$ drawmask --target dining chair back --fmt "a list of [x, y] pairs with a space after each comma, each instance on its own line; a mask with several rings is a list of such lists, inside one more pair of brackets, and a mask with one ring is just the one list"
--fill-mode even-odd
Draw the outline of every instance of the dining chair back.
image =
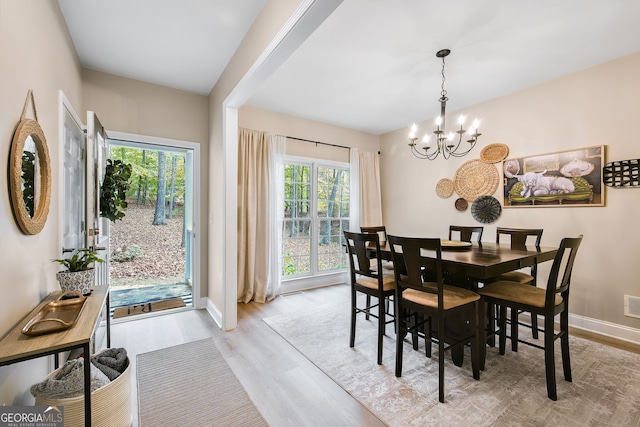
[[[347, 247], [350, 269], [351, 302], [350, 347], [355, 347], [356, 318], [358, 313], [364, 313], [367, 321], [371, 316], [378, 319], [377, 363], [382, 365], [383, 351], [383, 337], [386, 331], [386, 324], [394, 322], [395, 317], [390, 310], [389, 299], [393, 297], [395, 282], [393, 275], [382, 267], [379, 235], [375, 233], [358, 233], [343, 231]], [[367, 296], [364, 305], [358, 302], [358, 292]], [[371, 297], [376, 299], [372, 304]]]
[[[536, 249], [540, 247], [541, 238], [543, 233], [543, 229], [529, 229], [496, 227], [496, 243], [501, 243], [501, 237], [508, 237], [512, 248], [526, 247], [527, 243], [535, 245]], [[530, 268], [528, 273], [521, 271], [514, 271], [505, 273], [495, 277], [490, 281], [513, 281], [534, 286], [537, 286], [537, 262], [534, 262]], [[539, 339], [538, 331], [537, 316], [531, 313], [531, 320], [532, 338]], [[510, 322], [512, 330], [517, 329], [519, 324], [518, 317], [520, 313], [514, 309], [511, 314]], [[494, 309], [489, 308], [490, 317], [489, 321], [490, 329], [495, 325], [491, 317]], [[517, 351], [518, 340], [512, 342], [512, 350]]]
[[378, 233], [380, 240], [381, 244], [385, 244], [387, 240], [387, 237], [386, 226], [382, 225], [378, 226], [361, 226], [360, 229], [362, 233]]
[[449, 240], [454, 240], [454, 232], [457, 236], [459, 241], [472, 242], [473, 236], [476, 235], [476, 241], [480, 244], [483, 232], [483, 226], [465, 226], [449, 225]]
[[[546, 289], [525, 285], [517, 282], [499, 281], [488, 284], [478, 291], [486, 303], [500, 305], [499, 328], [499, 354], [505, 354], [506, 337], [512, 340], [518, 340], [522, 343], [544, 350], [547, 389], [548, 397], [553, 400], [557, 400], [554, 344], [556, 339], [560, 339], [564, 376], [566, 381], [572, 382], [570, 362], [568, 321], [570, 285], [575, 260], [583, 235], [573, 238], [566, 238], [562, 240], [554, 259], [548, 278]], [[544, 346], [518, 339], [517, 327], [510, 337], [506, 336], [506, 308], [528, 312], [544, 317]], [[556, 334], [554, 327], [554, 320], [559, 314], [559, 330]]]
[[[387, 236], [386, 227], [383, 225], [379, 226], [361, 226], [360, 228], [362, 233], [377, 233], [379, 236], [380, 244], [385, 245], [387, 240]], [[391, 260], [382, 260], [382, 268], [389, 271], [390, 274], [393, 274], [392, 269], [393, 271], [393, 264]], [[374, 260], [371, 261], [374, 262]]]
[[[483, 353], [480, 346], [483, 341], [483, 328], [479, 327], [480, 311], [480, 297], [477, 293], [461, 288], [444, 284], [442, 263], [441, 240], [437, 238], [411, 238], [388, 235], [389, 243], [394, 264], [395, 278], [396, 348], [396, 361], [395, 376], [401, 378], [404, 339], [407, 334], [423, 336], [427, 343], [427, 356], [431, 357], [431, 343], [436, 342], [438, 347], [439, 383], [439, 401], [444, 403], [444, 358], [445, 350], [467, 344], [471, 344], [471, 357], [473, 377], [479, 380], [481, 363], [480, 357]], [[425, 282], [423, 271], [426, 266], [435, 273], [435, 282]], [[422, 251], [435, 251], [435, 262], [429, 261], [422, 256]], [[468, 327], [449, 328], [445, 323], [449, 321], [464, 324], [468, 322]], [[446, 333], [450, 330], [462, 330], [461, 337]]]

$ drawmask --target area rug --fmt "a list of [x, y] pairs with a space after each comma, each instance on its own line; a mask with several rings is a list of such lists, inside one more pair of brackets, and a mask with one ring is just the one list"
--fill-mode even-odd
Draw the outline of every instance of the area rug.
[[[358, 318], [355, 348], [349, 348], [349, 305], [342, 303], [322, 306], [312, 310], [263, 319], [267, 324], [344, 389], [389, 426], [456, 426], [460, 425], [487, 426], [499, 425], [520, 426], [582, 426], [587, 425], [638, 426], [640, 418], [640, 355], [610, 347], [572, 336], [570, 342], [573, 382], [564, 381], [558, 341], [556, 355], [558, 401], [547, 399], [543, 350], [520, 344], [518, 352], [511, 352], [509, 346], [505, 355], [499, 355], [497, 348], [488, 347], [486, 366], [479, 381], [473, 380], [468, 348], [462, 368], [454, 366], [447, 351], [445, 373], [445, 403], [438, 403], [438, 352], [434, 345], [432, 358], [426, 358], [422, 342], [419, 351], [414, 351], [409, 343], [405, 342], [402, 378], [395, 378], [395, 338], [392, 327], [388, 327], [384, 343], [383, 366], [376, 363], [376, 320], [366, 321], [363, 316]], [[523, 329], [522, 334], [531, 334]]]
[[122, 318], [134, 315], [151, 313], [169, 309], [184, 307], [187, 306], [182, 298], [173, 298], [171, 299], [165, 300], [133, 305], [114, 309], [113, 314], [113, 319]]
[[211, 339], [206, 339], [137, 355], [137, 371], [139, 427], [176, 426], [233, 426], [260, 427], [268, 425], [256, 408]]

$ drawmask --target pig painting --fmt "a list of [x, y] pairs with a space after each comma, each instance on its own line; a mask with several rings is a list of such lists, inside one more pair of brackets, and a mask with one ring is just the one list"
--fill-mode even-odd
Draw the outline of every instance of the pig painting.
[[561, 177], [543, 176], [548, 171], [544, 171], [539, 173], [532, 172], [528, 172], [522, 175], [514, 175], [506, 170], [504, 174], [510, 178], [516, 178], [522, 183], [523, 187], [520, 195], [525, 198], [536, 196], [560, 194], [567, 194], [575, 191], [575, 185], [569, 178]]

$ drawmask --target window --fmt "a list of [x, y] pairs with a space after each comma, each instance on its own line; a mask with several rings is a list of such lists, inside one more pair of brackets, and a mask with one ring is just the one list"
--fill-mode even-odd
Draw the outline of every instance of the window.
[[348, 267], [343, 241], [343, 230], [349, 230], [349, 187], [350, 175], [348, 165], [300, 160], [302, 161], [286, 161], [285, 166], [285, 205], [282, 242], [282, 277], [287, 278], [313, 276], [342, 270]]

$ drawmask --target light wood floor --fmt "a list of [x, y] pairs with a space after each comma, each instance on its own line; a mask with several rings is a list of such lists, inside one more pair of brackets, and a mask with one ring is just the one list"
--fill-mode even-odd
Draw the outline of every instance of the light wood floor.
[[267, 304], [238, 304], [238, 327], [231, 332], [222, 332], [204, 310], [189, 310], [113, 324], [111, 332], [112, 339], [111, 347], [125, 347], [132, 363], [132, 407], [133, 425], [137, 427], [137, 393], [135, 381], [135, 359], [138, 354], [205, 338], [212, 337], [235, 374], [271, 427], [290, 426], [302, 427], [307, 426], [385, 426], [382, 422], [271, 329], [261, 319], [349, 299], [349, 288], [344, 284], [279, 297]]
[[[347, 285], [338, 285], [282, 296], [267, 304], [248, 303], [238, 305], [239, 326], [233, 331], [223, 333], [204, 310], [173, 311], [165, 315], [137, 319], [112, 325], [112, 347], [125, 347], [132, 363], [132, 404], [133, 425], [137, 427], [137, 410], [135, 374], [135, 361], [138, 354], [205, 338], [212, 337], [223, 355], [251, 398], [267, 421], [273, 427], [290, 426], [302, 427], [309, 426], [384, 426], [384, 424], [263, 322], [264, 318], [297, 311], [349, 299], [349, 289]], [[572, 330], [571, 334], [640, 354], [640, 346], [578, 330]]]

